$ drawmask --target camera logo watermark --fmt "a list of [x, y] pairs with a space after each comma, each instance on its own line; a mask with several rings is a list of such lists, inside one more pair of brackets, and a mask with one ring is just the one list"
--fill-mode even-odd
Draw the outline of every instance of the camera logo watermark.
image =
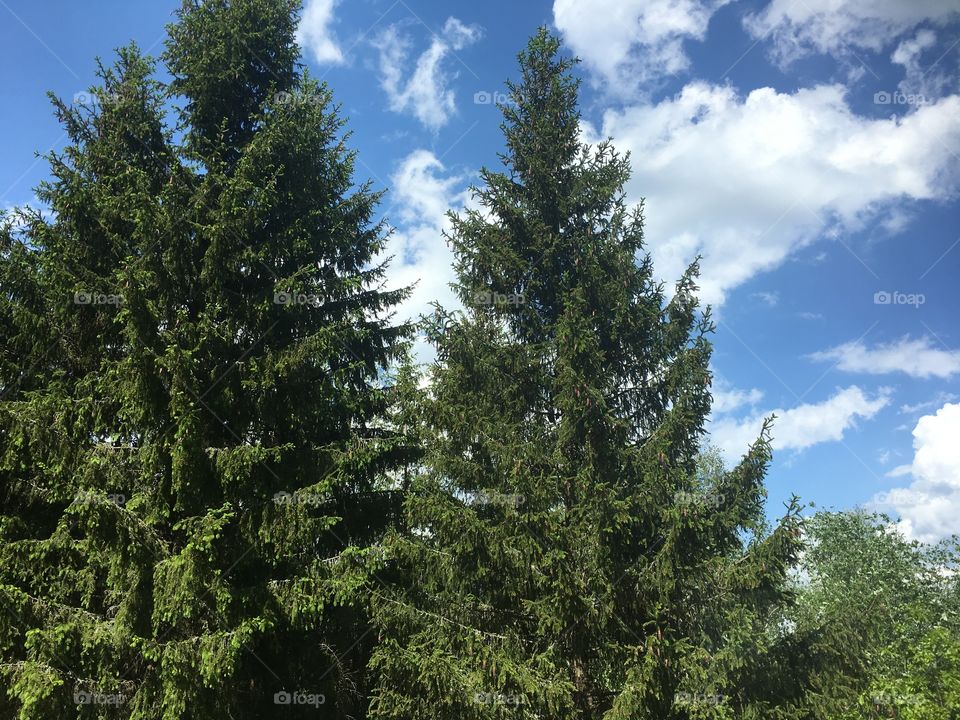
[[680, 705], [710, 705], [714, 706], [719, 705], [724, 701], [725, 696], [720, 694], [691, 693], [689, 692], [677, 692], [674, 698], [675, 704]]
[[302, 505], [319, 506], [327, 500], [322, 495], [314, 493], [292, 493], [284, 491], [279, 491], [273, 495], [273, 500], [276, 505]]
[[123, 704], [127, 701], [127, 696], [120, 694], [110, 694], [86, 691], [82, 690], [74, 690], [73, 697], [74, 702], [79, 705], [111, 705], [118, 706]]
[[492, 693], [478, 692], [473, 695], [473, 702], [477, 704], [490, 705], [505, 705], [518, 706], [523, 704], [524, 700], [523, 696], [517, 695], [511, 695], [500, 693]]
[[525, 296], [521, 293], [500, 293], [488, 291], [477, 291], [473, 297], [473, 304], [477, 305], [494, 306], [517, 306], [525, 303]]
[[474, 93], [474, 104], [479, 105], [514, 105], [516, 104], [509, 94], [501, 91], [488, 91], [482, 90]]
[[125, 505], [127, 501], [127, 496], [123, 494], [117, 493], [100, 494], [91, 490], [82, 490], [77, 493], [74, 502], [77, 504], [95, 504], [103, 502], [109, 502], [121, 507]]
[[319, 106], [324, 104], [325, 99], [322, 93], [303, 93], [277, 92], [272, 97], [273, 103], [279, 105], [312, 105]]
[[716, 510], [723, 504], [725, 497], [723, 493], [712, 491], [702, 492], [678, 491], [674, 497], [675, 504], [682, 507], [703, 507]]
[[874, 104], [879, 105], [903, 105], [918, 106], [930, 104], [930, 100], [921, 94], [908, 93], [904, 93], [897, 91], [890, 92], [886, 91], [879, 91], [873, 95]]
[[93, 108], [118, 104], [122, 99], [121, 93], [109, 92], [102, 90], [96, 91], [81, 91], [74, 94], [73, 101], [74, 105], [93, 109]]
[[506, 494], [493, 491], [480, 491], [473, 496], [470, 505], [500, 505], [510, 507], [517, 508], [524, 504], [526, 500], [524, 496], [520, 494]]
[[274, 694], [274, 705], [308, 705], [316, 708], [325, 703], [325, 695], [318, 693], [310, 693], [301, 690], [290, 692], [283, 690]]
[[284, 305], [308, 305], [312, 307], [319, 307], [321, 303], [319, 298], [316, 294], [297, 293], [290, 291], [278, 292], [274, 294], [273, 304]]
[[922, 305], [926, 302], [925, 295], [918, 293], [906, 293], [895, 291], [891, 292], [883, 291], [879, 291], [874, 294], [873, 299], [874, 304], [879, 305], [911, 305], [918, 309]]
[[891, 707], [921, 704], [923, 700], [922, 696], [918, 694], [895, 694], [887, 692], [881, 692], [873, 695], [871, 699], [874, 705]]
[[118, 306], [123, 303], [123, 296], [119, 294], [111, 294], [83, 290], [74, 292], [73, 299], [74, 304], [79, 305], [109, 305]]

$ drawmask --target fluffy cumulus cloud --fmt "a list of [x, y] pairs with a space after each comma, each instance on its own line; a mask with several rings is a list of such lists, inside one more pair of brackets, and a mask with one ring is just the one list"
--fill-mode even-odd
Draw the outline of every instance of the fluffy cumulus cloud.
[[686, 85], [676, 96], [655, 103], [643, 102], [605, 113], [599, 128], [584, 126], [586, 140], [612, 137], [618, 149], [632, 152], [633, 175], [627, 189], [630, 200], [646, 197], [647, 239], [659, 272], [664, 279], [675, 279], [696, 255], [703, 255], [702, 296], [708, 302], [718, 305], [731, 290], [762, 271], [773, 269], [799, 248], [819, 238], [829, 226], [835, 231], [858, 228], [881, 211], [892, 211], [904, 200], [940, 199], [953, 195], [958, 167], [955, 157], [960, 150], [960, 96], [949, 96], [897, 118], [871, 119], [853, 113], [841, 85], [823, 85], [785, 94], [770, 88], [755, 89], [743, 98], [733, 88], [697, 82]]
[[896, 513], [900, 518], [899, 527], [909, 537], [929, 542], [960, 532], [960, 441], [960, 403], [946, 403], [934, 414], [921, 417], [913, 430], [914, 459], [911, 465], [895, 470], [893, 475], [910, 474], [914, 480], [908, 487], [899, 487], [874, 497], [872, 506]]
[[746, 390], [738, 389], [722, 378], [718, 377], [713, 383], [712, 392], [713, 401], [712, 406], [712, 415], [717, 415], [729, 413], [746, 406], [754, 406], [763, 398], [763, 392], [756, 388]]
[[334, 10], [339, 0], [307, 0], [296, 34], [296, 41], [320, 64], [344, 62], [344, 55], [330, 29], [333, 19]]
[[429, 47], [410, 64], [411, 39], [402, 33], [399, 25], [391, 25], [375, 40], [378, 49], [381, 85], [388, 97], [390, 109], [395, 112], [411, 114], [430, 129], [436, 130], [443, 126], [456, 111], [455, 94], [447, 85], [457, 76], [446, 68], [452, 54], [477, 41], [482, 33], [478, 26], [467, 25], [452, 16], [446, 22], [440, 34], [434, 36]]
[[593, 0], [587, 3], [580, 0], [555, 0], [553, 7], [554, 22], [573, 51], [600, 77], [606, 80], [610, 89], [625, 94], [635, 91], [640, 83], [685, 70], [690, 63], [683, 49], [683, 42], [688, 39], [703, 40], [710, 18], [717, 8], [730, 0]]
[[[467, 177], [449, 172], [432, 152], [422, 149], [414, 151], [404, 158], [391, 178], [390, 202], [396, 225], [383, 255], [392, 257], [389, 274], [390, 287], [416, 286], [412, 294], [398, 310], [400, 320], [415, 319], [431, 311], [430, 302], [437, 301], [446, 307], [455, 307], [458, 303], [449, 285], [454, 279], [452, 254], [442, 234], [450, 227], [446, 212], [463, 208], [469, 201]], [[424, 357], [425, 347], [420, 343], [415, 350], [419, 356]]]
[[960, 351], [942, 348], [929, 337], [914, 339], [905, 337], [895, 342], [869, 347], [861, 341], [848, 342], [828, 350], [811, 354], [813, 360], [834, 362], [837, 368], [843, 371], [876, 374], [903, 373], [915, 378], [947, 378], [960, 372]]
[[801, 450], [820, 443], [842, 440], [846, 431], [854, 427], [858, 419], [871, 419], [890, 402], [889, 393], [885, 388], [872, 397], [855, 385], [838, 391], [831, 397], [819, 403], [802, 404], [788, 409], [779, 408], [753, 414], [748, 417], [740, 419], [725, 416], [710, 423], [710, 442], [720, 448], [728, 462], [735, 462], [759, 436], [765, 418], [774, 413], [777, 417], [772, 432], [774, 450]]
[[859, 50], [882, 51], [897, 38], [922, 23], [944, 24], [960, 18], [960, 6], [953, 0], [772, 0], [764, 9], [745, 18], [745, 27], [754, 37], [772, 40], [776, 55], [785, 62], [810, 52], [816, 52], [840, 55]]

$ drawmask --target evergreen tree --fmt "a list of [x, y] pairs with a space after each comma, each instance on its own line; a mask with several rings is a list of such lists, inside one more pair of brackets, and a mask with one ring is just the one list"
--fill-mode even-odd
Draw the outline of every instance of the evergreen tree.
[[697, 264], [690, 267], [668, 298], [644, 250], [642, 207], [628, 208], [623, 197], [630, 162], [605, 141], [592, 148], [579, 139], [578, 86], [556, 40], [542, 29], [519, 56], [521, 76], [503, 109], [504, 172], [482, 170], [482, 186], [473, 190], [481, 208], [454, 217], [449, 240], [456, 254], [457, 290], [467, 311], [453, 314], [439, 307], [428, 329], [438, 352], [422, 397], [415, 396], [402, 421], [425, 442], [425, 456], [413, 475], [406, 506], [409, 533], [393, 532], [385, 544], [395, 568], [388, 591], [373, 587], [375, 611], [381, 637], [372, 661], [378, 678], [370, 713], [381, 718], [587, 718], [627, 719], [795, 717], [801, 678], [782, 682], [791, 639], [781, 623], [790, 594], [784, 581], [800, 547], [799, 509], [794, 501], [777, 527], [765, 527], [763, 480], [770, 454], [768, 427], [734, 470], [725, 472], [700, 454], [710, 402], [710, 316], [696, 301]]
[[83, 106], [54, 101], [71, 141], [64, 152], [50, 156], [51, 178], [39, 191], [52, 216], [26, 211], [5, 222], [0, 233], [0, 629], [0, 716], [25, 718], [129, 717], [165, 718], [363, 717], [367, 700], [366, 664], [374, 638], [361, 594], [380, 536], [397, 515], [398, 497], [384, 477], [409, 451], [383, 425], [390, 394], [383, 372], [402, 354], [410, 328], [390, 322], [391, 309], [404, 294], [382, 290], [384, 227], [374, 219], [378, 197], [367, 184], [353, 185], [354, 158], [329, 90], [302, 72], [294, 39], [298, 6], [294, 0], [186, 0], [169, 32], [165, 61], [173, 80], [168, 87], [154, 79], [153, 64], [133, 46], [121, 50]]

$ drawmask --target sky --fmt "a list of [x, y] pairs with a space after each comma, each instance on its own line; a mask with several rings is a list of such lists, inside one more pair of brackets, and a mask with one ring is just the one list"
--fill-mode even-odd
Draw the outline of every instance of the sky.
[[[538, 0], [453, 3], [436, 0], [306, 0], [298, 34], [308, 72], [329, 84], [348, 121], [359, 177], [387, 191], [381, 209], [393, 229], [391, 284], [418, 284], [400, 314], [414, 317], [436, 300], [453, 307], [451, 257], [443, 237], [447, 210], [468, 207], [480, 167], [498, 168], [502, 141], [497, 103], [505, 99], [505, 80], [517, 77], [516, 54], [540, 25], [547, 25], [580, 60], [582, 131], [586, 143], [608, 138], [633, 161], [627, 201], [645, 201], [646, 241], [660, 278], [671, 285], [695, 256], [702, 256], [701, 296], [715, 313], [714, 406], [709, 438], [733, 464], [756, 436], [764, 417], [775, 413], [774, 460], [768, 476], [769, 510], [776, 517], [792, 493], [820, 508], [862, 507], [891, 514], [908, 536], [930, 542], [960, 530], [960, 168], [960, 0]], [[45, 93], [79, 101], [94, 81], [96, 56], [110, 63], [117, 48], [132, 41], [157, 56], [178, 0], [71, 2], [64, 0], [0, 0], [0, 209], [37, 203], [34, 188], [49, 172], [40, 154], [63, 147], [65, 140]]]

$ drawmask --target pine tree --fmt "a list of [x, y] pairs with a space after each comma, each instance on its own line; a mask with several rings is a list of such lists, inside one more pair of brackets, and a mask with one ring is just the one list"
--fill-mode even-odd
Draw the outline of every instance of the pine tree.
[[384, 546], [396, 568], [388, 590], [373, 588], [380, 639], [372, 660], [378, 678], [370, 711], [375, 718], [528, 718], [629, 719], [790, 717], [801, 690], [780, 678], [791, 640], [780, 624], [789, 595], [784, 582], [800, 544], [799, 508], [794, 501], [773, 529], [765, 526], [763, 477], [770, 457], [769, 426], [733, 470], [726, 472], [700, 454], [710, 402], [710, 315], [696, 301], [697, 264], [691, 265], [668, 298], [643, 247], [643, 207], [628, 207], [623, 196], [630, 162], [605, 141], [591, 148], [579, 139], [578, 83], [556, 40], [542, 29], [519, 56], [521, 76], [503, 107], [504, 172], [482, 170], [477, 209], [454, 215], [449, 240], [456, 254], [457, 290], [466, 310], [457, 314], [438, 307], [428, 329], [438, 352], [423, 391], [406, 411], [405, 423], [425, 441], [425, 457], [413, 474], [406, 504], [409, 532], [394, 532]]
[[99, 68], [100, 85], [76, 106], [55, 99], [56, 113], [71, 137], [66, 151], [50, 156], [51, 179], [39, 189], [51, 215], [24, 210], [0, 231], [0, 484], [0, 716], [25, 718], [165, 718], [363, 717], [368, 694], [365, 667], [374, 639], [361, 591], [378, 556], [377, 539], [397, 516], [398, 498], [386, 476], [409, 452], [383, 423], [390, 398], [384, 372], [403, 352], [410, 329], [389, 319], [403, 292], [383, 290], [385, 227], [375, 219], [378, 196], [368, 184], [354, 185], [354, 157], [330, 91], [300, 69], [294, 36], [298, 5], [294, 0], [184, 0], [163, 57], [173, 81], [167, 86], [155, 79], [153, 63], [132, 46], [121, 50], [115, 65]]

